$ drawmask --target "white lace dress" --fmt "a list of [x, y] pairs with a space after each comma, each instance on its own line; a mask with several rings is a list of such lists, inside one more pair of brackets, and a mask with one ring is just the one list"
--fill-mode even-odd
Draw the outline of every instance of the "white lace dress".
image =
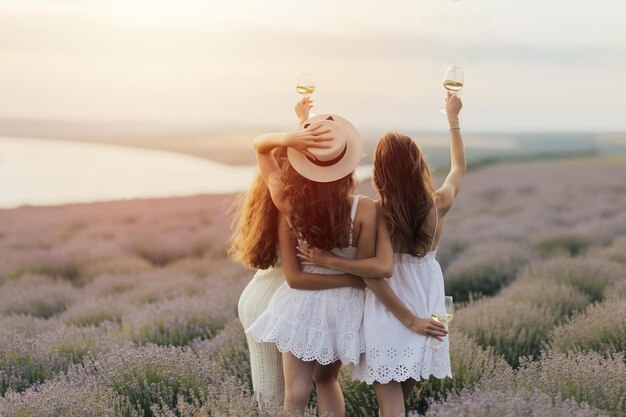
[[[443, 344], [425, 336], [415, 333], [402, 324], [382, 303], [371, 291], [367, 289], [364, 311], [364, 322], [363, 326], [366, 349], [359, 364], [352, 369], [352, 378], [370, 384], [377, 382], [385, 384], [391, 381], [401, 382], [411, 378], [419, 381], [420, 377], [426, 379], [431, 375], [437, 378], [451, 377], [448, 337], [444, 338]], [[388, 284], [403, 302], [418, 318], [431, 318], [431, 313], [445, 311], [445, 298], [443, 274], [431, 244], [431, 250], [422, 258], [406, 254], [395, 254], [393, 276], [387, 279]], [[441, 346], [433, 349], [432, 345]]]
[[[357, 364], [365, 347], [363, 341], [362, 325], [365, 294], [364, 290], [347, 287], [324, 290], [303, 290], [291, 289], [285, 281], [278, 289], [272, 298], [268, 307], [246, 331], [258, 342], [274, 342], [280, 352], [290, 352], [304, 361], [315, 361], [325, 365], [339, 360], [343, 363]], [[352, 230], [350, 236], [350, 246], [343, 248], [335, 248], [331, 252], [338, 256], [352, 259], [356, 258], [356, 247], [352, 246]], [[341, 274], [341, 272], [318, 266], [305, 265], [302, 271], [321, 274]], [[350, 216], [353, 223], [360, 196], [355, 195]]]

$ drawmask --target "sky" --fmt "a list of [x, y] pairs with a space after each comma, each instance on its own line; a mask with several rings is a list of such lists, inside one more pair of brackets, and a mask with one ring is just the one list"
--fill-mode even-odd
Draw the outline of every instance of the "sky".
[[204, 126], [210, 128], [268, 126], [292, 126], [297, 71], [304, 68], [313, 70], [317, 87], [314, 111], [342, 114], [363, 128], [444, 130], [446, 117], [436, 112], [445, 97], [441, 81], [448, 64], [461, 64], [465, 69], [463, 127], [477, 131], [626, 131], [626, 24], [626, 3], [615, 0], [525, 0], [387, 0], [383, 1], [189, 0], [0, 0], [0, 118], [157, 123]]

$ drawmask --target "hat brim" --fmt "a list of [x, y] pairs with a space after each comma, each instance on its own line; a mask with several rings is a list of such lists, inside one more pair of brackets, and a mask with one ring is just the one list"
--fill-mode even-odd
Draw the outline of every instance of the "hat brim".
[[350, 174], [355, 170], [363, 156], [363, 145], [361, 136], [356, 127], [344, 118], [333, 114], [319, 114], [305, 121], [300, 125], [309, 124], [328, 119], [327, 118], [332, 116], [333, 121], [339, 124], [346, 134], [346, 152], [342, 159], [335, 164], [328, 166], [320, 166], [313, 163], [303, 154], [289, 147], [287, 153], [289, 161], [293, 167], [299, 174], [308, 179], [313, 181], [322, 183], [335, 181], [343, 178]]

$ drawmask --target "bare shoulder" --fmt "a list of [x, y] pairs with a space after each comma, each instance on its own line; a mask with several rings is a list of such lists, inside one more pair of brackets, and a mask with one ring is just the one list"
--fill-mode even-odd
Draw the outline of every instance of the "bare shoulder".
[[377, 216], [377, 207], [376, 203], [369, 197], [365, 196], [361, 196], [359, 200], [358, 205], [356, 217], [362, 221], [366, 221], [373, 218], [375, 219]]
[[444, 215], [448, 212], [452, 205], [455, 199], [454, 190], [445, 185], [433, 193], [433, 199], [439, 213]]

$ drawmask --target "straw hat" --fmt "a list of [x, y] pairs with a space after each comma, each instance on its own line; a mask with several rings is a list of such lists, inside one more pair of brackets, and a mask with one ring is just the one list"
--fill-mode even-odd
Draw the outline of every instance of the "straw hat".
[[301, 129], [318, 122], [322, 123], [321, 130], [330, 129], [329, 134], [335, 139], [324, 143], [332, 146], [328, 149], [312, 148], [307, 149], [315, 158], [310, 157], [299, 152], [292, 148], [288, 148], [287, 155], [292, 166], [299, 174], [308, 179], [317, 182], [331, 182], [341, 179], [353, 172], [364, 155], [362, 140], [358, 130], [346, 119], [333, 114], [321, 114], [310, 118], [301, 124]]

